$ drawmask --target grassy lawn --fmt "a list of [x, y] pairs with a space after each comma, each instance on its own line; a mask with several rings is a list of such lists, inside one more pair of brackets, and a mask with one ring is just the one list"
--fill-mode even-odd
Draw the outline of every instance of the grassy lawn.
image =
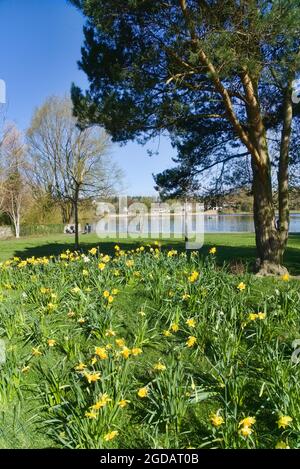
[[[73, 237], [66, 235], [47, 235], [49, 236], [31, 237], [23, 238], [19, 240], [14, 239], [5, 241], [0, 241], [0, 261], [8, 259], [14, 256], [18, 256], [24, 258], [33, 256], [38, 257], [43, 256], [56, 255], [67, 249], [72, 249]], [[205, 256], [210, 246], [218, 246], [218, 263], [239, 261], [240, 260], [252, 263], [255, 259], [255, 242], [253, 233], [214, 233], [205, 235], [205, 244], [201, 251]], [[81, 248], [85, 251], [94, 246], [100, 245], [101, 251], [110, 254], [113, 252], [116, 242], [125, 248], [130, 249], [139, 245], [140, 243], [134, 240], [114, 240], [100, 239], [95, 235], [85, 235], [81, 237]], [[285, 264], [293, 275], [300, 275], [300, 234], [291, 234], [289, 240], [288, 248], [285, 255]], [[184, 245], [183, 241], [177, 240], [162, 240], [163, 247], [169, 248], [173, 247], [179, 250], [184, 250]]]
[[[108, 256], [95, 250], [83, 256], [67, 252], [57, 259], [32, 259], [28, 262], [13, 261], [0, 267], [0, 336], [6, 345], [6, 362], [1, 365], [0, 400], [0, 448], [217, 448], [273, 448], [277, 445], [300, 448], [300, 367], [291, 362], [294, 340], [299, 339], [300, 319], [298, 280], [262, 279], [245, 272], [234, 276], [225, 268], [216, 267], [219, 254], [227, 260], [231, 249], [241, 258], [253, 255], [253, 238], [247, 235], [207, 236], [205, 251], [212, 243], [218, 247], [217, 256], [182, 255], [174, 251], [160, 251], [157, 246]], [[35, 238], [6, 243], [6, 257], [51, 254], [69, 246], [64, 237], [51, 237], [46, 245], [44, 239]], [[96, 237], [86, 237], [86, 247], [100, 243]], [[101, 249], [112, 252], [113, 243], [102, 242]], [[299, 238], [290, 249], [291, 254], [298, 250]]]

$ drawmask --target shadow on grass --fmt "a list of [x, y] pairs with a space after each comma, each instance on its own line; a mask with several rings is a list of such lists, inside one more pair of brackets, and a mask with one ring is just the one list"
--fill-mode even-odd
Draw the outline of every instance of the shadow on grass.
[[[255, 246], [247, 246], [243, 245], [237, 246], [232, 246], [219, 243], [215, 244], [217, 248], [217, 264], [222, 266], [224, 262], [232, 264], [232, 263], [245, 262], [250, 268], [254, 263], [256, 256]], [[72, 244], [60, 242], [51, 242], [40, 245], [24, 247], [22, 250], [16, 250], [14, 255], [24, 258], [33, 256], [40, 257], [52, 255], [58, 255], [68, 249], [73, 250]], [[99, 246], [101, 253], [112, 255], [114, 252], [114, 247], [116, 243], [124, 250], [128, 250], [135, 249], [142, 245], [146, 245], [146, 242], [129, 239], [120, 241], [116, 240], [98, 240], [94, 242], [81, 242], [80, 247], [80, 252], [86, 252], [93, 247]], [[294, 275], [300, 275], [300, 234], [294, 234], [290, 236], [290, 245], [287, 249], [285, 254], [284, 263], [289, 270]], [[180, 252], [185, 251], [185, 245], [183, 241], [179, 240], [162, 240], [162, 249], [176, 249]], [[208, 251], [212, 244], [205, 243], [200, 253], [207, 256]]]
[[[22, 250], [16, 250], [14, 255], [24, 259], [25, 258], [34, 256], [39, 257], [54, 255], [56, 256], [68, 249], [71, 251], [75, 250], [73, 244], [58, 242], [54, 242], [41, 245], [24, 247]], [[140, 246], [145, 246], [148, 242], [139, 242], [132, 240], [128, 240], [120, 242], [118, 240], [108, 241], [104, 240], [104, 241], [99, 240], [94, 242], [81, 242], [80, 245], [79, 252], [83, 253], [87, 253], [91, 248], [98, 247], [101, 253], [106, 254], [113, 255], [115, 251], [114, 247], [117, 243], [122, 250], [130, 250], [138, 248]], [[180, 241], [175, 241], [173, 242], [169, 242], [163, 246], [163, 249], [168, 249], [171, 247], [184, 252], [184, 243]]]

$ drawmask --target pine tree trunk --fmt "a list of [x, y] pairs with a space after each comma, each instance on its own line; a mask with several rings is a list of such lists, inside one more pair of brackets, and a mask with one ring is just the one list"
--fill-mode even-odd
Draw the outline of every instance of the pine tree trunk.
[[289, 81], [285, 93], [283, 108], [283, 124], [281, 138], [280, 153], [278, 173], [278, 192], [279, 214], [279, 221], [278, 225], [279, 233], [283, 251], [285, 248], [288, 240], [289, 224], [289, 152], [291, 133], [293, 113], [292, 102], [292, 97], [293, 89], [292, 82], [293, 76]]
[[[263, 121], [258, 94], [258, 77], [251, 77], [245, 68], [241, 78], [244, 88], [247, 101], [246, 107], [249, 127], [248, 135], [251, 145], [247, 144], [250, 151], [253, 179], [252, 187], [254, 200], [253, 205], [255, 232], [257, 252], [258, 253], [257, 266], [258, 273], [262, 275], [284, 275], [288, 270], [282, 266], [284, 249], [286, 244], [287, 236], [280, 236], [280, 222], [276, 222], [273, 198], [271, 168], [268, 146], [266, 129]], [[284, 184], [285, 191], [288, 190], [288, 185]], [[282, 160], [282, 153], [279, 158]], [[287, 176], [283, 174], [283, 179]]]
[[[287, 269], [282, 266], [284, 252], [287, 244], [289, 228], [289, 177], [288, 173], [289, 159], [289, 150], [293, 112], [292, 109], [292, 78], [291, 78], [285, 91], [283, 107], [283, 127], [282, 127], [278, 175], [278, 194], [279, 216], [276, 223], [274, 205], [273, 200], [270, 164], [265, 166], [265, 171], [259, 170], [256, 165], [252, 163], [253, 175], [254, 217], [257, 249], [259, 256], [259, 273], [264, 275], [273, 274], [281, 275], [287, 273]], [[266, 152], [266, 156], [262, 155], [262, 161], [270, 161]]]
[[263, 172], [257, 168], [254, 164], [252, 164], [253, 174], [253, 191], [254, 205], [253, 209], [257, 252], [259, 257], [257, 261], [257, 269], [259, 274], [264, 275], [268, 275], [273, 274], [278, 275], [282, 275], [287, 272], [286, 268], [282, 266], [283, 255], [285, 246], [276, 225], [275, 209], [273, 199], [271, 180], [270, 170], [266, 168]]

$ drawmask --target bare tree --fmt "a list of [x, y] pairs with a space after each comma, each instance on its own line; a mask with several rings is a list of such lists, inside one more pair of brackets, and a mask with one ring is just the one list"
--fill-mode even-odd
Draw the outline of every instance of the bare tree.
[[4, 138], [9, 128], [9, 126], [6, 126], [6, 106], [0, 102], [0, 149], [1, 151], [1, 147], [4, 140]]
[[94, 198], [100, 196], [107, 196], [111, 194], [116, 183], [120, 177], [120, 172], [111, 162], [108, 156], [108, 150], [110, 146], [110, 140], [107, 134], [97, 126], [92, 127], [82, 130], [77, 126], [77, 121], [72, 112], [72, 101], [67, 98], [51, 97], [34, 113], [31, 125], [27, 133], [28, 146], [31, 162], [31, 180], [32, 184], [46, 191], [50, 192], [53, 199], [60, 203], [62, 210], [66, 210], [67, 203], [71, 206], [74, 217], [75, 233], [75, 247], [79, 246], [78, 211], [80, 201]]
[[26, 159], [26, 151], [22, 135], [18, 129], [13, 125], [8, 125], [4, 131], [0, 151], [1, 159], [0, 182], [0, 207], [1, 211], [7, 214], [14, 226], [16, 239], [20, 237], [20, 228], [21, 216], [24, 209], [25, 201], [28, 194], [28, 188], [25, 175]]

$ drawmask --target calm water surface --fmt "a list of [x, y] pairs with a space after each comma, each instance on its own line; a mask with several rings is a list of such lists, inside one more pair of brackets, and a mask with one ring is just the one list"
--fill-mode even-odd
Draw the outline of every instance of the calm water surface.
[[[111, 217], [108, 224], [103, 220], [97, 227], [98, 233], [113, 232], [116, 230], [121, 233], [132, 232], [137, 232], [141, 235], [149, 232], [166, 234], [171, 233], [180, 233], [184, 232], [184, 222], [183, 217], [171, 215], [170, 217], [158, 216], [151, 217], [151, 221], [147, 216], [133, 217], [129, 217], [127, 221], [121, 217]], [[225, 215], [204, 215], [204, 233], [241, 232], [254, 232], [253, 215], [227, 214]], [[300, 213], [290, 215], [290, 233], [300, 233]], [[191, 217], [191, 231], [203, 232], [203, 228], [198, 229], [200, 225], [196, 222], [195, 216]], [[93, 231], [96, 231], [96, 226], [93, 226]]]
[[[222, 215], [204, 216], [204, 222], [205, 232], [254, 232], [254, 227], [253, 216], [251, 215], [227, 214], [229, 215]], [[300, 213], [295, 214], [290, 214], [290, 233], [300, 233]]]

